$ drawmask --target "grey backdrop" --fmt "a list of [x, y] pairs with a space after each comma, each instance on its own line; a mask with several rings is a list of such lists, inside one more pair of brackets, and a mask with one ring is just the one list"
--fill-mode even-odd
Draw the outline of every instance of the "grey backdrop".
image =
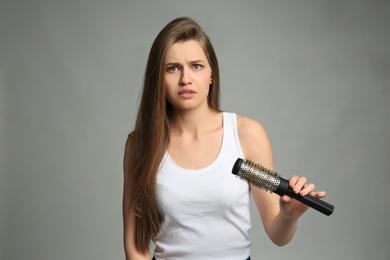
[[214, 44], [221, 65], [222, 105], [224, 110], [236, 112], [259, 120], [265, 127], [273, 145], [276, 168], [285, 178], [295, 173], [305, 175], [328, 193], [326, 200], [336, 206], [333, 216], [327, 217], [311, 209], [302, 219], [295, 239], [287, 246], [280, 248], [273, 245], [265, 235], [254, 207], [253, 211], [252, 248], [253, 259], [341, 259], [381, 260], [390, 259], [389, 161], [390, 77], [390, 3], [384, 0], [330, 1], [313, 0], [267, 1], [106, 1], [82, 0], [54, 1], [1, 0], [0, 5], [0, 205], [0, 258], [6, 260], [41, 259], [123, 259], [121, 203], [122, 181], [122, 158], [125, 139], [134, 123], [148, 50], [158, 31], [173, 18], [184, 15], [193, 17], [203, 26]]

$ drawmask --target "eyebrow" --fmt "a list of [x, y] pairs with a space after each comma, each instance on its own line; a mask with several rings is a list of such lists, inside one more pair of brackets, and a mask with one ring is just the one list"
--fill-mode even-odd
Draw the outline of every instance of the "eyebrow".
[[[191, 64], [198, 63], [204, 63], [207, 61], [203, 60], [196, 60], [188, 62]], [[176, 62], [169, 62], [165, 63], [165, 65], [179, 65], [182, 63]]]

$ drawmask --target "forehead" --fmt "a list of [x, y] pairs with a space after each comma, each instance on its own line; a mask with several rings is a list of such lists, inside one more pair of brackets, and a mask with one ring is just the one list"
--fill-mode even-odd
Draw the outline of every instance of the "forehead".
[[178, 42], [173, 44], [168, 51], [165, 59], [166, 61], [177, 60], [185, 59], [186, 60], [207, 60], [206, 56], [203, 49], [200, 44], [200, 43], [194, 40], [188, 40], [190, 41]]

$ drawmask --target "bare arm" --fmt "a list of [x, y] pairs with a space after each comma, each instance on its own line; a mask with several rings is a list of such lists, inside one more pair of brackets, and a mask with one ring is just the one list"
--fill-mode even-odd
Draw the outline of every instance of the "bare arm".
[[124, 247], [126, 258], [126, 260], [151, 260], [149, 253], [143, 254], [137, 251], [135, 247], [135, 240], [134, 242], [135, 234], [135, 218], [133, 208], [130, 208], [130, 198], [131, 194], [129, 189], [130, 187], [129, 174], [131, 174], [131, 170], [129, 166], [129, 157], [131, 153], [131, 136], [129, 136], [126, 142], [124, 157], [124, 175], [123, 198], [123, 227], [124, 243]]
[[[297, 228], [298, 219], [308, 208], [307, 206], [286, 196], [280, 197], [276, 194], [272, 194], [252, 185], [251, 190], [265, 230], [271, 241], [277, 245], [282, 246], [290, 242], [294, 236]], [[271, 146], [266, 133], [262, 126], [256, 121], [248, 118], [239, 116], [237, 119], [238, 123], [238, 131], [241, 145], [246, 159], [262, 165], [267, 168], [274, 170], [274, 165]], [[304, 195], [310, 193], [317, 197], [325, 197], [325, 192], [313, 193], [314, 185], [310, 184], [306, 186], [306, 178], [302, 177], [294, 176], [289, 179], [290, 187]]]

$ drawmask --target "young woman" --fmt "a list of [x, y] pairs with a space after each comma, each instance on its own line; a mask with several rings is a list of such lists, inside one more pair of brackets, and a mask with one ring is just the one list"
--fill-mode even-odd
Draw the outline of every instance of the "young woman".
[[[279, 246], [287, 244], [294, 237], [299, 217], [309, 208], [303, 204], [286, 196], [280, 197], [250, 185], [234, 176], [231, 172], [232, 167], [237, 158], [245, 158], [273, 170], [274, 166], [270, 143], [263, 128], [257, 121], [231, 113], [221, 111], [219, 105], [219, 70], [216, 55], [207, 36], [196, 22], [186, 17], [181, 17], [172, 21], [163, 28], [156, 38], [151, 48], [146, 68], [142, 98], [134, 131], [130, 134], [126, 143], [124, 158], [124, 190], [123, 197], [124, 243], [126, 258], [131, 260], [151, 259], [149, 251], [150, 240], [156, 244], [153, 259], [186, 259], [203, 260], [208, 259], [241, 260], [250, 259], [250, 239], [247, 233], [251, 226], [249, 207], [251, 193], [256, 204], [265, 230], [270, 239]], [[292, 176], [289, 183], [294, 192], [304, 195], [310, 193], [320, 199], [325, 196], [325, 192], [313, 192], [314, 185], [306, 183], [306, 177]]]

